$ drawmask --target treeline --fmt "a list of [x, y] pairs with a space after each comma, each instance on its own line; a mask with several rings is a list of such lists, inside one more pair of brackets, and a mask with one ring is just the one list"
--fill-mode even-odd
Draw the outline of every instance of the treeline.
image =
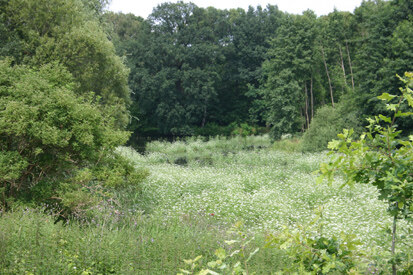
[[[384, 106], [374, 97], [385, 91], [396, 91], [399, 84], [396, 75], [412, 69], [413, 44], [413, 2], [409, 0], [377, 1], [364, 1], [353, 13], [334, 11], [328, 15], [319, 17], [309, 10], [300, 15], [284, 13], [275, 6], [225, 10], [198, 7], [191, 3], [165, 3], [157, 6], [146, 20], [131, 14], [106, 13], [104, 17], [119, 55], [124, 56], [130, 69], [129, 86], [132, 92], [131, 115], [139, 119], [133, 119], [130, 128], [137, 135], [180, 136], [198, 134], [213, 135], [225, 132], [229, 125], [245, 125], [267, 127], [276, 139], [287, 133], [304, 132], [312, 128], [312, 121], [317, 122], [317, 128], [327, 127], [326, 134], [331, 136], [331, 128], [356, 127], [363, 122], [361, 118], [384, 111]], [[404, 121], [402, 127], [405, 131], [413, 126], [412, 121]]]

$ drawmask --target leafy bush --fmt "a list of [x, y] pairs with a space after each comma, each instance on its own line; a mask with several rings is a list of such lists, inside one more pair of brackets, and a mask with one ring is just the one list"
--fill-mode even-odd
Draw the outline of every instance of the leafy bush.
[[302, 150], [312, 152], [321, 151], [327, 149], [327, 145], [329, 141], [336, 137], [338, 133], [340, 133], [343, 128], [351, 128], [355, 129], [357, 134], [361, 132], [360, 123], [357, 112], [352, 110], [349, 102], [344, 102], [336, 104], [335, 108], [326, 105], [317, 110], [316, 114], [313, 119], [308, 130], [304, 134], [302, 142]]
[[40, 202], [55, 202], [72, 210], [82, 206], [90, 206], [93, 202], [90, 185], [92, 181], [113, 187], [139, 182], [142, 178], [135, 170], [131, 163], [114, 152], [116, 147], [127, 141], [128, 133], [117, 129], [115, 119], [106, 113], [104, 107], [95, 103], [100, 100], [92, 95], [80, 96], [75, 93], [76, 86], [72, 81], [72, 76], [61, 66], [57, 64], [45, 65], [36, 70], [23, 66], [11, 66], [9, 61], [0, 61], [0, 95], [2, 99], [0, 103], [0, 194], [2, 200], [1, 207], [10, 207], [13, 200], [18, 199]]
[[286, 226], [283, 231], [275, 235], [269, 235], [266, 247], [277, 247], [285, 251], [288, 256], [293, 261], [292, 265], [285, 267], [283, 271], [288, 273], [297, 271], [301, 274], [329, 274], [332, 272], [338, 272], [341, 274], [356, 274], [356, 265], [359, 255], [358, 247], [362, 243], [357, 240], [355, 235], [341, 233], [339, 238], [335, 236], [327, 237], [323, 235], [323, 222], [321, 221], [323, 208], [319, 207], [315, 212], [316, 218], [306, 225], [298, 225], [298, 230], [291, 230]]
[[256, 128], [252, 126], [247, 124], [248, 123], [241, 123], [241, 124], [236, 126], [232, 132], [231, 134], [233, 135], [237, 135], [245, 137], [246, 136], [253, 135], [257, 134], [257, 130]]

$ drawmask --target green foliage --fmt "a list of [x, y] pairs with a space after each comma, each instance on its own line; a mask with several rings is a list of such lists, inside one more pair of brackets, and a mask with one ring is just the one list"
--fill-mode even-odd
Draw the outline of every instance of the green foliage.
[[322, 217], [322, 210], [318, 209], [315, 219], [307, 225], [298, 225], [298, 230], [292, 230], [287, 227], [278, 234], [269, 236], [267, 242], [266, 247], [277, 247], [284, 251], [293, 262], [293, 265], [287, 267], [282, 271], [287, 273], [294, 272], [301, 274], [328, 274], [332, 273], [349, 274], [360, 274], [356, 271], [357, 259], [360, 256], [357, 248], [361, 243], [356, 240], [356, 236], [340, 232], [340, 239], [335, 236], [329, 237], [325, 237], [322, 232], [323, 228], [323, 222], [318, 222]]
[[141, 25], [141, 31], [137, 33], [137, 37], [126, 48], [131, 69], [130, 86], [134, 94], [133, 116], [144, 117], [134, 127], [133, 131], [142, 128], [157, 129], [158, 134], [178, 136], [192, 135], [194, 126], [202, 127], [207, 123], [210, 112], [210, 105], [216, 101], [217, 90], [217, 83], [220, 77], [217, 64], [222, 64], [222, 54], [219, 48], [219, 30], [215, 31], [219, 26], [214, 26], [218, 11], [214, 9], [201, 9], [191, 3], [164, 3], [155, 8], [148, 21]]
[[[396, 118], [408, 116], [412, 116], [413, 112], [409, 111], [405, 112], [401, 110], [402, 103], [407, 103], [409, 107], [413, 109], [413, 73], [406, 72], [404, 78], [399, 77], [405, 85], [401, 90], [402, 95], [395, 95], [384, 93], [377, 98], [386, 102], [386, 108], [393, 116], [380, 115], [368, 119], [367, 131], [362, 134], [359, 140], [353, 140], [353, 130], [345, 130], [337, 136], [341, 139], [331, 141], [328, 148], [332, 150], [331, 162], [320, 165], [321, 179], [325, 177], [332, 181], [335, 172], [340, 171], [345, 175], [346, 180], [345, 184], [351, 185], [357, 182], [373, 185], [379, 190], [379, 198], [388, 202], [388, 210], [394, 219], [392, 233], [393, 237], [392, 248], [392, 255], [395, 256], [396, 230], [396, 222], [400, 217], [411, 221], [413, 212], [413, 175], [412, 171], [413, 153], [413, 135], [407, 141], [401, 138], [401, 131], [397, 129]], [[396, 274], [397, 259], [393, 257], [393, 274]], [[332, 154], [335, 150], [340, 154]]]
[[237, 135], [245, 137], [248, 136], [257, 134], [257, 130], [255, 127], [251, 126], [246, 123], [242, 123], [234, 129], [231, 134], [233, 135]]
[[[9, 61], [0, 61], [0, 95], [2, 99], [0, 103], [0, 165], [0, 185], [3, 189], [2, 196], [15, 198], [23, 196], [30, 200], [34, 198], [37, 202], [58, 200], [65, 206], [74, 209], [77, 205], [84, 204], [91, 205], [90, 192], [86, 192], [87, 186], [90, 182], [95, 180], [107, 186], [121, 186], [127, 184], [134, 184], [142, 180], [145, 174], [139, 174], [129, 162], [113, 152], [116, 147], [127, 141], [128, 132], [117, 130], [115, 118], [101, 110], [94, 99], [94, 93], [83, 97], [75, 94], [73, 78], [61, 65], [53, 64], [42, 66], [38, 71], [24, 66], [10, 66]], [[61, 191], [62, 186], [71, 186], [61, 199], [58, 195]]]
[[306, 152], [313, 152], [326, 150], [328, 142], [335, 138], [344, 128], [353, 128], [357, 134], [361, 133], [359, 116], [357, 112], [354, 108], [350, 107], [348, 102], [341, 102], [334, 107], [326, 105], [318, 109], [312, 121], [308, 130], [304, 134], [302, 140], [302, 150]]
[[210, 136], [230, 136], [235, 126], [236, 125], [232, 124], [225, 126], [221, 126], [217, 124], [212, 122], [213, 123], [208, 123], [203, 127], [195, 128], [195, 134], [201, 136], [209, 137]]
[[[395, 74], [402, 75], [406, 71], [412, 71], [411, 61], [412, 48], [405, 46], [412, 43], [412, 33], [411, 26], [413, 15], [411, 1], [397, 0], [392, 1], [363, 2], [360, 7], [355, 10], [355, 17], [358, 27], [355, 37], [355, 44], [358, 48], [354, 57], [354, 70], [356, 82], [356, 94], [358, 106], [364, 115], [371, 116], [388, 113], [381, 102], [377, 97], [385, 91], [395, 91], [399, 86], [399, 81]], [[404, 135], [409, 135], [411, 132], [413, 121], [412, 117], [398, 118], [399, 129], [402, 130]]]
[[[0, 212], [0, 270], [5, 273], [18, 274], [27, 272], [44, 274], [57, 273], [80, 274], [84, 271], [94, 274], [175, 274], [180, 268], [191, 269], [182, 260], [203, 256], [196, 263], [203, 269], [217, 270], [207, 266], [209, 262], [215, 262], [219, 259], [215, 254], [216, 249], [221, 247], [225, 252], [227, 266], [233, 267], [238, 261], [243, 262], [241, 255], [228, 256], [240, 248], [241, 244], [254, 238], [245, 248], [245, 259], [257, 248], [261, 248], [248, 262], [248, 274], [274, 274], [294, 265], [287, 251], [274, 247], [264, 249], [266, 235], [270, 232], [276, 236], [283, 231], [283, 226], [288, 226], [290, 233], [295, 233], [298, 225], [306, 225], [313, 220], [313, 209], [324, 204], [322, 236], [329, 240], [335, 237], [340, 244], [343, 239], [338, 232], [354, 233], [363, 244], [351, 253], [357, 255], [366, 252], [358, 269], [368, 274], [365, 264], [370, 264], [371, 270], [377, 273], [388, 274], [390, 253], [385, 249], [391, 242], [385, 231], [391, 223], [391, 218], [386, 212], [386, 204], [377, 199], [377, 191], [366, 184], [356, 184], [354, 190], [347, 187], [340, 189], [340, 181], [330, 186], [325, 184], [315, 185], [315, 177], [312, 173], [326, 157], [324, 153], [310, 154], [265, 150], [239, 150], [223, 155], [220, 150], [230, 145], [223, 139], [215, 139], [215, 144], [209, 144], [213, 165], [202, 166], [190, 161], [185, 167], [165, 162], [161, 153], [165, 148], [172, 156], [172, 151], [182, 147], [165, 142], [152, 148], [154, 152], [143, 155], [129, 148], [121, 147], [115, 151], [126, 157], [137, 166], [143, 166], [150, 170], [150, 176], [139, 185], [130, 185], [114, 189], [95, 185], [93, 181], [88, 192], [99, 198], [99, 204], [83, 213], [87, 219], [73, 219], [55, 223], [54, 215], [44, 209], [36, 210], [16, 207], [13, 211]], [[411, 253], [412, 249], [412, 225], [401, 219], [400, 233], [405, 236], [398, 247], [400, 260], [405, 270], [412, 265]], [[227, 233], [237, 221], [243, 221], [246, 239], [236, 233]], [[90, 172], [84, 169], [77, 175], [77, 181], [88, 178]], [[199, 148], [208, 144], [194, 141], [189, 142], [191, 148]], [[239, 146], [243, 139], [236, 137], [230, 144]], [[316, 227], [306, 236], [313, 239], [318, 236], [310, 233], [316, 231]], [[228, 245], [224, 240], [240, 240]], [[254, 144], [261, 144], [257, 136]], [[266, 136], [265, 141], [271, 146], [270, 140]]]
[[302, 107], [304, 102], [307, 97], [307, 86], [313, 78], [312, 68], [314, 61], [313, 57], [314, 53], [314, 44], [317, 36], [315, 27], [316, 17], [313, 12], [307, 11], [301, 16], [288, 15], [284, 19], [283, 23], [277, 31], [277, 35], [271, 42], [271, 47], [267, 52], [268, 59], [263, 63], [262, 68], [263, 71], [261, 93], [265, 110], [264, 117], [268, 125], [272, 126], [271, 133], [272, 137], [277, 140], [284, 134], [292, 134], [298, 132], [305, 123], [302, 114]]
[[342, 171], [346, 177], [346, 183], [351, 185], [355, 182], [369, 183], [377, 187], [380, 192], [380, 198], [388, 201], [390, 214], [395, 217], [399, 216], [410, 218], [413, 210], [412, 197], [413, 187], [412, 168], [411, 163], [413, 159], [413, 141], [411, 135], [408, 141], [400, 138], [401, 131], [397, 130], [396, 118], [413, 115], [413, 112], [402, 112], [400, 108], [404, 101], [411, 107], [413, 107], [413, 93], [411, 89], [413, 76], [413, 73], [406, 73], [404, 78], [400, 79], [405, 83], [405, 87], [400, 89], [403, 95], [392, 95], [385, 92], [378, 98], [386, 102], [386, 108], [393, 113], [393, 117], [389, 117], [384, 115], [380, 115], [368, 119], [367, 131], [363, 133], [358, 141], [353, 139], [353, 130], [346, 130], [338, 136], [341, 140], [334, 140], [329, 143], [329, 149], [342, 153], [338, 155], [333, 155], [330, 163], [321, 165], [320, 170], [322, 176], [332, 180], [335, 171]]
[[221, 236], [219, 231], [199, 224], [195, 226], [188, 223], [183, 223], [175, 218], [165, 222], [160, 220], [146, 217], [140, 212], [123, 211], [110, 205], [100, 206], [98, 210], [105, 214], [82, 223], [74, 220], [65, 223], [59, 222], [55, 224], [54, 214], [47, 213], [42, 209], [18, 209], [2, 214], [0, 221], [0, 270], [6, 274], [49, 274], [53, 273], [66, 274], [140, 274], [144, 273], [157, 274], [171, 274], [178, 269], [182, 258], [188, 258], [193, 253], [199, 253], [212, 258], [213, 254], [212, 250]]
[[249, 273], [248, 268], [248, 263], [255, 254], [261, 249], [257, 248], [253, 251], [249, 252], [249, 245], [255, 238], [248, 239], [248, 236], [243, 232], [242, 223], [238, 222], [232, 227], [229, 233], [237, 235], [237, 239], [228, 240], [224, 241], [226, 245], [235, 246], [234, 248], [228, 252], [222, 247], [215, 250], [215, 255], [217, 259], [212, 261], [208, 262], [206, 266], [199, 265], [197, 262], [202, 258], [202, 255], [190, 260], [184, 260], [185, 264], [190, 265], [190, 270], [184, 269], [179, 270], [183, 273], [178, 273], [178, 275], [189, 274], [205, 275], [207, 274], [216, 275], [221, 273], [226, 274], [256, 274], [254, 273]]
[[[11, 56], [16, 64], [23, 64], [39, 68], [50, 63], [59, 63], [69, 71], [73, 77], [73, 83], [76, 87], [75, 92], [80, 95], [86, 95], [91, 92], [101, 97], [103, 105], [113, 107], [108, 109], [117, 120], [117, 126], [124, 127], [128, 121], [126, 106], [129, 102], [129, 89], [127, 85], [128, 69], [123, 65], [122, 61], [115, 53], [114, 47], [109, 40], [95, 14], [95, 8], [99, 10], [99, 5], [104, 6], [105, 1], [59, 0], [41, 0], [37, 1], [29, 0], [18, 0], [14, 1], [7, 1], [0, 13], [0, 18], [7, 18], [4, 24], [0, 24], [10, 33], [9, 38], [5, 40], [5, 45], [0, 44], [2, 56]], [[13, 39], [17, 45], [18, 52], [9, 46]]]
[[106, 15], [107, 20], [113, 23], [113, 31], [111, 35], [119, 53], [124, 55], [131, 70], [129, 84], [134, 95], [131, 111], [133, 115], [139, 118], [130, 125], [130, 129], [142, 135], [182, 136], [203, 134], [207, 136], [226, 135], [229, 129], [212, 127], [207, 124], [228, 125], [232, 123], [246, 123], [248, 119], [251, 98], [246, 95], [248, 85], [256, 85], [260, 76], [261, 64], [265, 57], [268, 37], [272, 36], [282, 13], [274, 6], [269, 6], [265, 9], [252, 7], [247, 12], [241, 9], [228, 11], [211, 8], [201, 8], [191, 3], [163, 3], [154, 9], [152, 14], [145, 21], [131, 15], [113, 14]]

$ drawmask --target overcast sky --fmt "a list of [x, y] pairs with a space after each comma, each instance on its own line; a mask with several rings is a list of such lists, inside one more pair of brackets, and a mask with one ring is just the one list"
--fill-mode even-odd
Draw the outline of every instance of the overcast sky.
[[[272, 5], [277, 5], [279, 9], [290, 13], [301, 14], [304, 10], [311, 9], [318, 15], [324, 15], [334, 10], [334, 7], [341, 11], [354, 11], [355, 7], [359, 6], [362, 0], [265, 0], [239, 0], [235, 1], [225, 0], [195, 0], [189, 1], [185, 0], [184, 2], [192, 2], [201, 7], [213, 6], [219, 9], [227, 9], [240, 7], [244, 9], [247, 9], [249, 5], [255, 7], [259, 5], [265, 7], [268, 3]], [[146, 18], [158, 4], [165, 2], [178, 2], [175, 0], [112, 0], [109, 9], [115, 12], [131, 13]]]

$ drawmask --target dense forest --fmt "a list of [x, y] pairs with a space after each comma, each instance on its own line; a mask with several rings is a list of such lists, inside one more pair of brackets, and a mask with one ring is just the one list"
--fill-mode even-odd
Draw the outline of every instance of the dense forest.
[[[192, 3], [165, 3], [158, 5], [146, 19], [134, 15], [107, 11], [109, 0], [0, 0], [0, 273], [13, 274], [186, 274], [350, 274], [412, 274], [413, 158], [413, 0], [367, 0], [352, 12], [335, 11], [320, 17], [309, 9], [300, 15], [285, 13], [274, 5], [225, 10], [199, 7]], [[135, 151], [142, 139], [147, 143], [144, 153]]]
[[[129, 84], [132, 94], [131, 115], [139, 119], [133, 121], [129, 128], [137, 135], [181, 136], [198, 134], [209, 135], [224, 134], [243, 124], [246, 129], [261, 127], [270, 129], [272, 136], [277, 139], [283, 135], [307, 132], [312, 138], [317, 135], [310, 125], [314, 118], [314, 127], [336, 128], [333, 134], [325, 133], [323, 145], [344, 127], [358, 127], [363, 123], [363, 118], [383, 111], [384, 107], [378, 100], [372, 99], [383, 92], [397, 90], [398, 82], [396, 75], [412, 69], [413, 17], [413, 2], [406, 0], [389, 1], [364, 1], [353, 13], [336, 10], [325, 16], [317, 17], [310, 9], [301, 15], [288, 14], [271, 5], [264, 7], [251, 7], [246, 11], [242, 9], [220, 10], [213, 8], [202, 8], [190, 3], [165, 3], [156, 7], [146, 20], [130, 14], [105, 13], [104, 18], [110, 28], [110, 37], [116, 47], [118, 55], [124, 56], [130, 69]], [[411, 131], [413, 125], [410, 121], [403, 121], [402, 129]]]

